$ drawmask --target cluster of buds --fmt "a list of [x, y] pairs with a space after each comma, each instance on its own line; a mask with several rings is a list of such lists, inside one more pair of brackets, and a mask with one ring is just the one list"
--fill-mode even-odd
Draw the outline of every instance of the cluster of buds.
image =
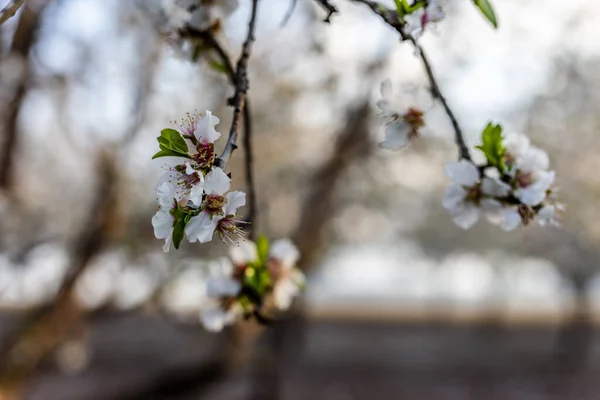
[[419, 105], [414, 105], [398, 104], [393, 95], [392, 85], [389, 78], [382, 83], [380, 88], [381, 98], [376, 104], [381, 116], [385, 121], [385, 140], [378, 145], [382, 148], [392, 150], [396, 150], [407, 146], [419, 136], [421, 129], [425, 126], [423, 106]]
[[205, 243], [211, 241], [216, 232], [224, 242], [234, 243], [233, 237], [244, 238], [245, 234], [237, 225], [242, 222], [236, 218], [237, 209], [246, 204], [245, 193], [238, 191], [230, 191], [230, 177], [220, 168], [216, 166], [215, 143], [221, 135], [214, 127], [221, 121], [208, 110], [204, 115], [197, 114], [189, 115], [180, 124], [176, 124], [177, 129], [163, 129], [158, 139], [160, 150], [153, 158], [166, 157], [176, 161], [166, 167], [166, 171], [160, 178], [156, 189], [159, 209], [152, 219], [155, 236], [160, 239], [165, 239], [164, 251], [168, 252], [172, 242], [176, 249], [185, 237], [191, 242]]
[[267, 323], [266, 314], [273, 310], [285, 311], [290, 307], [293, 300], [299, 293], [305, 282], [304, 274], [295, 266], [300, 256], [298, 250], [289, 239], [277, 240], [270, 244], [266, 237], [260, 237], [256, 243], [248, 240], [240, 242], [238, 246], [231, 246], [228, 258], [223, 258], [211, 264], [211, 274], [206, 284], [206, 294], [210, 299], [210, 303], [201, 314], [201, 322], [208, 331], [217, 332], [241, 319], [254, 317], [261, 323]]
[[510, 134], [503, 138], [501, 126], [489, 124], [482, 134], [482, 145], [478, 147], [486, 156], [486, 164], [478, 165], [465, 159], [447, 165], [445, 169], [446, 174], [453, 182], [448, 187], [442, 205], [450, 211], [454, 222], [465, 230], [476, 224], [480, 213], [484, 214], [491, 223], [499, 225], [503, 230], [509, 231], [536, 222], [543, 226], [548, 225], [558, 225], [558, 217], [565, 207], [556, 201], [554, 188], [555, 172], [549, 169], [549, 159], [547, 153], [530, 143], [528, 138], [520, 134]]

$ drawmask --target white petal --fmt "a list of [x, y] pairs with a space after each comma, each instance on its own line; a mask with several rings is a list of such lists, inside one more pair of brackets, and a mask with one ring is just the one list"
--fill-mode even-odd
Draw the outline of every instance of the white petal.
[[559, 226], [560, 224], [557, 219], [557, 207], [553, 205], [546, 205], [540, 209], [536, 216], [536, 220], [540, 226], [545, 226], [550, 225]]
[[204, 186], [203, 182], [201, 182], [191, 187], [189, 195], [189, 199], [192, 203], [198, 207], [200, 207], [202, 203], [202, 199], [204, 191]]
[[454, 183], [447, 186], [446, 193], [442, 201], [443, 207], [449, 210], [455, 209], [463, 202], [468, 192], [459, 184]]
[[170, 235], [165, 238], [165, 243], [162, 248], [165, 253], [168, 253], [170, 248], [170, 246], [172, 242], [172, 231]]
[[206, 292], [207, 296], [214, 298], [226, 297], [227, 296], [236, 296], [239, 292], [241, 288], [241, 283], [227, 276], [221, 275], [210, 277], [207, 281]]
[[491, 178], [485, 177], [482, 181], [482, 186], [481, 186], [483, 193], [490, 196], [499, 198], [508, 196], [511, 191], [511, 187], [504, 182], [498, 179]]
[[277, 259], [281, 262], [284, 269], [290, 269], [294, 267], [300, 257], [300, 253], [298, 249], [290, 240], [286, 238], [277, 240], [272, 243], [269, 249], [269, 256], [273, 258]]
[[220, 219], [217, 215], [211, 218], [209, 214], [205, 212], [201, 212], [198, 216], [192, 217], [185, 228], [185, 233], [191, 243], [198, 241], [201, 243], [206, 243], [212, 240], [216, 227]]
[[235, 265], [243, 265], [254, 262], [258, 259], [258, 255], [256, 245], [253, 241], [249, 240], [241, 241], [235, 245], [230, 247], [229, 252], [230, 257]]
[[168, 238], [171, 234], [173, 227], [174, 218], [167, 209], [161, 209], [153, 216], [152, 221], [152, 225], [154, 229], [154, 233], [156, 238], [160, 239], [164, 239]]
[[507, 231], [511, 231], [521, 226], [522, 222], [522, 218], [518, 211], [516, 207], [511, 207], [505, 209], [502, 214], [502, 221], [500, 225], [501, 229]]
[[213, 167], [211, 171], [206, 175], [204, 185], [204, 189], [207, 194], [214, 193], [222, 195], [228, 191], [230, 187], [230, 179], [227, 175], [222, 169], [217, 167]]
[[389, 103], [387, 100], [381, 100], [376, 103], [377, 107], [386, 118], [390, 118], [393, 113], [392, 109], [390, 108]]
[[186, 171], [185, 169], [186, 174], [190, 175], [194, 173], [195, 171], [191, 166], [189, 162], [186, 161], [184, 165], [186, 166]]
[[547, 170], [549, 167], [549, 158], [547, 153], [541, 149], [532, 145], [521, 157], [517, 158], [516, 163], [517, 168], [522, 171], [527, 173], [531, 173], [539, 171]]
[[503, 140], [503, 144], [509, 154], [515, 159], [522, 157], [527, 151], [529, 149], [530, 143], [529, 139], [524, 135], [517, 133], [508, 133]]
[[455, 182], [467, 186], [471, 186], [475, 185], [478, 181], [480, 177], [479, 171], [475, 165], [472, 162], [462, 159], [460, 161], [447, 164], [445, 167], [445, 172], [448, 177]]
[[461, 208], [451, 213], [454, 223], [460, 227], [464, 229], [468, 229], [472, 227], [478, 220], [479, 216], [479, 211], [478, 207], [474, 204], [470, 203], [464, 203]]
[[157, 194], [157, 197], [160, 208], [166, 210], [170, 210], [173, 206], [173, 200], [176, 199], [175, 188], [172, 184], [166, 182], [159, 185], [156, 190]]
[[225, 215], [235, 215], [238, 209], [246, 204], [246, 193], [239, 191], [229, 192], [226, 196], [227, 202], [224, 208]]
[[385, 79], [381, 84], [380, 88], [380, 92], [382, 97], [382, 100], [386, 102], [387, 103], [392, 99], [393, 93], [392, 85], [390, 79]]
[[380, 148], [392, 150], [397, 150], [409, 144], [409, 135], [411, 131], [411, 126], [403, 120], [399, 121], [387, 124], [385, 132], [386, 139], [378, 144]]
[[275, 305], [280, 310], [284, 311], [289, 309], [294, 298], [300, 293], [300, 289], [298, 285], [290, 279], [288, 278], [279, 280], [275, 285], [273, 292], [273, 297]]
[[215, 126], [220, 122], [219, 118], [215, 116], [209, 111], [207, 109], [205, 116], [201, 117], [198, 121], [196, 129], [194, 134], [199, 142], [204, 142], [213, 143], [220, 138], [221, 134], [215, 130]]
[[220, 332], [224, 328], [228, 321], [228, 316], [226, 312], [220, 307], [216, 306], [202, 312], [200, 318], [201, 322], [205, 329], [211, 332]]
[[534, 206], [543, 202], [547, 195], [547, 191], [555, 180], [555, 171], [540, 171], [534, 175], [537, 179], [534, 183], [524, 188], [519, 188], [516, 192], [517, 197], [521, 200], [521, 202], [527, 205]]

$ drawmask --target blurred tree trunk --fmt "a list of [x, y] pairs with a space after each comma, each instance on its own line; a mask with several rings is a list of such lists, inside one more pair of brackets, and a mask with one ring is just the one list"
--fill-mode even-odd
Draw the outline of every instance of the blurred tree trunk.
[[19, 81], [15, 83], [15, 89], [12, 99], [9, 103], [2, 116], [4, 120], [4, 126], [2, 142], [0, 149], [0, 190], [10, 190], [13, 183], [13, 173], [15, 152], [18, 144], [18, 118], [22, 103], [26, 95], [30, 72], [28, 56], [35, 41], [37, 31], [39, 27], [40, 19], [47, 2], [45, 1], [35, 7], [31, 4], [34, 2], [29, 2], [24, 5], [19, 20], [8, 55], [21, 63], [22, 69], [19, 77]]
[[71, 265], [54, 302], [33, 312], [10, 336], [0, 349], [0, 399], [5, 400], [19, 398], [36, 367], [77, 327], [81, 320], [82, 311], [73, 298], [72, 293], [76, 282], [92, 258], [98, 254], [105, 244], [114, 226], [117, 197], [117, 174], [114, 155], [107, 152], [101, 154], [98, 169], [98, 182], [95, 196], [89, 212], [89, 218], [83, 226], [74, 244]]
[[[368, 124], [370, 111], [370, 103], [366, 102], [348, 111], [346, 125], [340, 133], [331, 158], [316, 174], [313, 180], [315, 184], [305, 202], [301, 217], [301, 223], [293, 239], [300, 251], [301, 259], [299, 267], [305, 272], [315, 267], [317, 261], [322, 255], [325, 246], [324, 233], [328, 223], [335, 212], [335, 198], [336, 188], [350, 166], [368, 157], [371, 153], [372, 148], [369, 138]], [[277, 321], [270, 327], [257, 345], [250, 369], [253, 373], [252, 379], [253, 391], [249, 397], [253, 400], [277, 400], [281, 393], [281, 377], [286, 357], [285, 351], [290, 348], [300, 348], [305, 330], [306, 320], [300, 307], [297, 305], [287, 316]], [[292, 331], [295, 336], [293, 345], [289, 346]]]

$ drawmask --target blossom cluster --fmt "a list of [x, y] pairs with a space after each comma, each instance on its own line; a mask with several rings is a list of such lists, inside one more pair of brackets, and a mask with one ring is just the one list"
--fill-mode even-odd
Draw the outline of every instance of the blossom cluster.
[[558, 225], [558, 216], [564, 208], [555, 198], [555, 172], [549, 169], [549, 158], [546, 152], [532, 144], [525, 135], [513, 133], [503, 137], [501, 126], [489, 124], [482, 133], [482, 145], [478, 147], [486, 157], [486, 164], [478, 165], [465, 159], [448, 164], [445, 168], [446, 175], [453, 181], [448, 187], [442, 204], [450, 213], [455, 223], [466, 230], [476, 223], [481, 212], [485, 215], [489, 221], [508, 231], [536, 222], [541, 225]]
[[422, 35], [426, 28], [430, 26], [434, 23], [440, 22], [445, 16], [445, 12], [443, 8], [442, 1], [438, 0], [429, 0], [424, 4], [418, 1], [413, 7], [420, 6], [405, 16], [404, 19], [405, 24], [404, 29], [406, 33], [416, 40]]
[[215, 143], [222, 136], [214, 127], [221, 121], [209, 111], [202, 115], [198, 114], [188, 115], [181, 123], [176, 125], [177, 129], [163, 129], [158, 139], [160, 150], [153, 158], [166, 157], [174, 161], [171, 165], [167, 165], [165, 173], [160, 177], [156, 189], [159, 208], [152, 220], [155, 236], [160, 239], [165, 239], [164, 251], [168, 252], [172, 242], [177, 249], [185, 237], [191, 242], [205, 243], [211, 241], [216, 232], [223, 241], [233, 243], [232, 237], [244, 238], [244, 232], [237, 226], [241, 222], [236, 218], [237, 209], [246, 204], [245, 193], [238, 191], [230, 191], [230, 177], [220, 168], [216, 166]]
[[260, 321], [266, 321], [263, 315], [264, 311], [273, 309], [283, 311], [289, 309], [293, 300], [299, 293], [305, 281], [304, 275], [296, 266], [299, 256], [299, 252], [292, 242], [287, 239], [276, 240], [270, 244], [266, 238], [262, 237], [255, 243], [247, 239], [230, 248], [229, 258], [223, 258], [211, 264], [211, 275], [206, 284], [206, 294], [210, 299], [210, 303], [201, 314], [201, 322], [206, 329], [213, 332], [221, 331], [225, 326], [231, 325], [243, 318], [255, 317]]

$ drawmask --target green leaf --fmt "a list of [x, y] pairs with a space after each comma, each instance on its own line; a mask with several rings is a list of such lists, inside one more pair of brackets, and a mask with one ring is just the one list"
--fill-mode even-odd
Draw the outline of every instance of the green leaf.
[[175, 130], [170, 128], [166, 128], [161, 131], [161, 135], [158, 139], [160, 145], [172, 150], [180, 152], [184, 154], [188, 152], [188, 148], [187, 144], [179, 132]]
[[502, 174], [505, 170], [505, 165], [504, 161], [506, 150], [502, 143], [502, 127], [499, 125], [495, 125], [490, 122], [482, 132], [482, 145], [476, 147], [484, 153], [487, 160], [488, 165], [496, 167]]
[[269, 254], [269, 240], [266, 236], [262, 235], [261, 234], [258, 238], [256, 243], [258, 256], [259, 258], [260, 265], [266, 265], [268, 260]]
[[208, 63], [211, 68], [217, 72], [225, 74], [229, 73], [226, 66], [225, 63], [216, 60], [212, 60], [208, 62]]
[[188, 158], [190, 157], [186, 154], [179, 153], [171, 150], [165, 149], [160, 149], [162, 150], [158, 152], [151, 158], [154, 159], [169, 156], [180, 157], [184, 157]]
[[488, 0], [473, 0], [474, 4], [479, 8], [482, 13], [490, 22], [497, 30], [498, 26], [497, 19], [493, 8], [491, 4]]
[[178, 219], [175, 224], [172, 235], [172, 240], [175, 248], [178, 249], [180, 244], [184, 237], [186, 224], [185, 219]]
[[405, 11], [402, 0], [394, 0], [396, 8], [397, 15], [401, 18], [404, 16], [405, 12]]

